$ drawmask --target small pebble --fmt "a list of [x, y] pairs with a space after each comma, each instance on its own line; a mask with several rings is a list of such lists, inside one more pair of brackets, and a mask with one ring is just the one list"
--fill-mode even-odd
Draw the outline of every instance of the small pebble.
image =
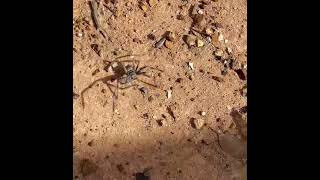
[[225, 39], [225, 43], [228, 43], [228, 41], [229, 40]]
[[204, 14], [204, 12], [201, 8], [199, 11], [198, 9], [198, 14], [202, 14], [200, 15]]
[[206, 114], [206, 112], [202, 111], [199, 113], [203, 116], [207, 115]]
[[76, 34], [78, 37], [82, 37], [84, 35], [82, 33], [78, 33]]
[[140, 7], [145, 13], [148, 9], [148, 8], [145, 4], [141, 4]]
[[173, 41], [175, 41], [177, 39], [176, 35], [177, 34], [173, 32], [169, 32], [168, 37], [167, 36], [168, 40]]
[[232, 53], [232, 49], [229, 47], [227, 47], [227, 51], [230, 55]]
[[192, 62], [188, 62], [188, 66], [190, 70], [194, 70], [194, 67]]
[[212, 42], [212, 38], [208, 36], [207, 35], [206, 40], [209, 44], [210, 43]]
[[161, 48], [164, 44], [166, 40], [165, 38], [161, 38], [155, 45], [156, 48]]
[[201, 129], [203, 126], [205, 121], [202, 119], [193, 119], [193, 124], [196, 129]]
[[186, 44], [187, 43], [189, 47], [194, 46], [196, 44], [195, 40], [196, 39], [190, 36], [187, 36], [186, 40]]
[[224, 40], [224, 36], [220, 33], [219, 32], [218, 41], [223, 41]]
[[196, 41], [197, 47], [203, 47], [204, 46], [204, 42], [202, 40], [198, 39]]
[[205, 30], [205, 33], [210, 36], [211, 35], [214, 33], [213, 29], [211, 27], [207, 27]]
[[164, 44], [166, 48], [171, 49], [173, 48], [173, 42], [171, 41], [165, 41], [165, 44]]
[[168, 89], [170, 90], [166, 90], [167, 97], [169, 100], [172, 96], [172, 90]]
[[147, 95], [149, 91], [146, 87], [142, 87], [141, 89], [140, 87], [140, 90], [144, 97], [145, 96]]
[[156, 6], [157, 1], [158, 0], [148, 0], [148, 3], [152, 8], [155, 4]]
[[223, 51], [219, 49], [220, 50], [215, 51], [215, 56], [220, 57], [223, 55]]

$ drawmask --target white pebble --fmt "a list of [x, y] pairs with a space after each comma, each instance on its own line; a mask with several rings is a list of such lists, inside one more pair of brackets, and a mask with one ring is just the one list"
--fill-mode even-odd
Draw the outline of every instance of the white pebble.
[[188, 67], [191, 69], [189, 70], [194, 70], [194, 67], [192, 62], [188, 62]]
[[168, 100], [169, 99], [172, 97], [172, 90], [168, 89], [170, 90], [166, 90]]
[[77, 33], [78, 38], [79, 37], [82, 37], [84, 35], [81, 33]]
[[206, 112], [202, 111], [201, 110], [201, 115], [204, 116], [206, 115]]
[[218, 37], [218, 41], [223, 41], [224, 39], [223, 35], [220, 33]]
[[228, 53], [232, 53], [232, 49], [229, 47], [228, 46], [227, 51]]
[[201, 8], [199, 11], [198, 9], [198, 14], [204, 14], [204, 12]]

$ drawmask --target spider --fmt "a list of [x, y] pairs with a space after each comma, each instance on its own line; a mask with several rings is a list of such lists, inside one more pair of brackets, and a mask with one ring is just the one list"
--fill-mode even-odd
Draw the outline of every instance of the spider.
[[[138, 86], [139, 85], [133, 82], [140, 82], [156, 88], [158, 88], [158, 85], [155, 85], [139, 79], [139, 76], [144, 76], [150, 78], [151, 78], [147, 73], [145, 70], [149, 68], [150, 69], [156, 70], [162, 72], [164, 71], [162, 70], [148, 66], [144, 66], [140, 67], [140, 61], [136, 60], [124, 60], [120, 61], [119, 59], [127, 57], [132, 57], [137, 56], [139, 55], [126, 55], [118, 57], [113, 61], [109, 61], [105, 60], [106, 63], [109, 63], [105, 66], [104, 70], [108, 72], [110, 66], [114, 74], [98, 79], [94, 81], [87, 87], [81, 92], [82, 106], [85, 107], [84, 100], [84, 93], [87, 91], [98, 82], [102, 81], [103, 83], [107, 85], [108, 89], [110, 90], [112, 94], [113, 105], [112, 108], [114, 113], [115, 109], [115, 99], [118, 99], [118, 91], [119, 89], [124, 90], [122, 89], [127, 89], [134, 86]], [[111, 84], [111, 83], [117, 80], [116, 85]], [[110, 88], [112, 87], [116, 88], [115, 92]], [[125, 64], [123, 63], [128, 63], [130, 64]], [[107, 100], [106, 102], [103, 104], [106, 104]], [[125, 86], [123, 87], [120, 86]]]

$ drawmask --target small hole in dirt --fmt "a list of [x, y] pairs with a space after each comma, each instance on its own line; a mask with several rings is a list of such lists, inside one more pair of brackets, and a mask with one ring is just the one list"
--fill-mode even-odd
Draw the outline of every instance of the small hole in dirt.
[[220, 122], [221, 118], [217, 118], [216, 121], [216, 122]]
[[128, 165], [131, 163], [127, 162], [124, 164]]
[[93, 143], [93, 141], [89, 141], [91, 142], [88, 142], [88, 146], [92, 147]]
[[181, 83], [182, 82], [182, 78], [177, 78], [176, 81], [177, 83]]
[[92, 131], [92, 129], [89, 129], [89, 131]]
[[117, 168], [119, 172], [123, 172], [124, 170], [124, 166], [123, 168], [122, 164], [118, 164], [117, 167]]
[[173, 135], [175, 133], [173, 132], [169, 132]]
[[192, 142], [192, 140], [191, 139], [187, 139], [188, 142]]
[[166, 116], [163, 114], [161, 114], [162, 117], [166, 119]]
[[170, 175], [170, 172], [168, 172], [165, 174]]
[[179, 173], [181, 174], [182, 172], [183, 171], [179, 169], [178, 172]]
[[117, 144], [112, 145], [117, 148], [120, 146]]
[[189, 100], [193, 101], [196, 99], [192, 98]]
[[87, 133], [84, 133], [84, 136], [87, 136]]

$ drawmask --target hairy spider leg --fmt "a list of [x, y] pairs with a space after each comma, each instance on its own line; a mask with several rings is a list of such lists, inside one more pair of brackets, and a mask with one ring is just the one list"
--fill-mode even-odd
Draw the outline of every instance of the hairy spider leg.
[[[107, 84], [106, 82], [112, 79], [113, 76], [109, 76], [105, 77], [98, 79], [94, 81], [88, 86], [80, 93], [81, 97], [81, 101], [83, 108], [85, 108], [84, 97], [84, 93], [87, 91], [94, 85], [98, 82], [101, 81], [105, 83], [106, 84]], [[113, 95], [115, 94], [108, 85], [107, 85], [109, 89], [112, 93]]]

